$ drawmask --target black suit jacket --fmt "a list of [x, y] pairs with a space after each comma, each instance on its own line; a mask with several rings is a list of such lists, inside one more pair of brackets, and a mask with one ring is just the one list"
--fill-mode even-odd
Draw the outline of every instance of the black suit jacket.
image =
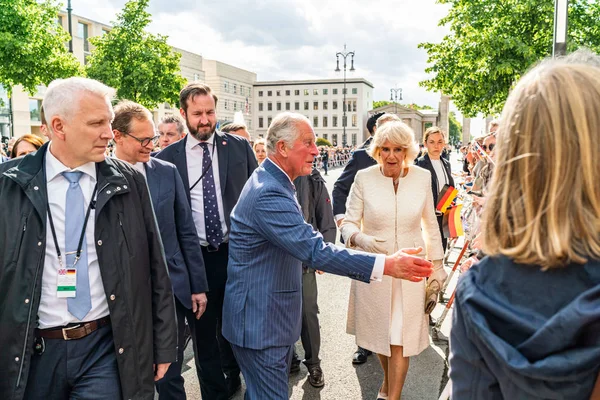
[[163, 243], [164, 250], [175, 296], [187, 308], [192, 309], [191, 298], [191, 293], [203, 293], [208, 291], [208, 286], [202, 252], [192, 214], [190, 205], [187, 200], [183, 182], [178, 171], [173, 164], [157, 159], [151, 159], [145, 165], [146, 177], [156, 218]]
[[[226, 224], [230, 229], [230, 215], [248, 178], [258, 166], [257, 161], [248, 141], [241, 137], [216, 131], [216, 141], [219, 166], [219, 175], [222, 199]], [[186, 146], [188, 135], [182, 139], [168, 146], [156, 155], [156, 158], [175, 164], [181, 176], [189, 203], [191, 203], [186, 152]]]
[[[438, 200], [438, 182], [436, 173], [428, 153], [423, 156], [418, 158], [416, 162], [416, 165], [425, 169], [429, 170], [431, 174], [432, 185], [432, 189], [434, 201], [434, 208], [437, 204]], [[448, 179], [449, 185], [454, 186], [455, 184], [451, 172], [451, 167], [449, 161], [442, 157], [440, 157], [443, 166]]]
[[[376, 164], [376, 162], [367, 152], [365, 148], [355, 150], [355, 151], [340, 176], [335, 183], [332, 193], [333, 203], [333, 209], [334, 215], [345, 214], [346, 206], [346, 201], [351, 187], [358, 171], [369, 167]], [[363, 146], [367, 145], [371, 143], [369, 139]]]

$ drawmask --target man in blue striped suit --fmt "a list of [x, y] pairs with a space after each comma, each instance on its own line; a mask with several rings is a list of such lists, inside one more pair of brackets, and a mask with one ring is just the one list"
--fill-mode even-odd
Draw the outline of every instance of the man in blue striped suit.
[[365, 282], [381, 281], [383, 274], [417, 282], [431, 274], [431, 263], [415, 256], [422, 249], [406, 249], [389, 256], [371, 254], [350, 250], [325, 243], [321, 234], [313, 231], [312, 226], [305, 222], [295, 195], [293, 181], [296, 177], [310, 174], [314, 158], [318, 153], [313, 130], [307, 118], [296, 113], [281, 113], [274, 119], [267, 133], [267, 158], [248, 180], [231, 215], [231, 222], [228, 273], [223, 310], [223, 336], [229, 341], [246, 381], [246, 400], [288, 399], [288, 366], [293, 345], [301, 334], [302, 277], [302, 263], [333, 274], [342, 275]]

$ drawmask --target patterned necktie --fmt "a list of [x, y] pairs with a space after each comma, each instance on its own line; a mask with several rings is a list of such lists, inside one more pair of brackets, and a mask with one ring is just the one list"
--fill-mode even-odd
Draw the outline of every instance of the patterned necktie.
[[216, 248], [223, 242], [223, 234], [218, 207], [217, 196], [212, 165], [212, 160], [209, 152], [207, 143], [202, 142], [200, 145], [203, 150], [203, 163], [202, 170], [207, 171], [202, 180], [204, 211], [204, 217], [207, 242], [213, 247]]
[[[84, 223], [85, 217], [85, 203], [79, 180], [83, 173], [78, 171], [72, 172], [63, 172], [63, 176], [68, 180], [70, 184], [66, 194], [65, 217], [65, 255], [67, 268], [72, 268], [75, 261], [76, 253]], [[77, 271], [76, 292], [76, 296], [72, 298], [67, 298], [68, 311], [79, 320], [83, 319], [91, 309], [91, 301], [88, 268], [87, 246], [85, 235], [82, 244], [82, 250], [80, 258], [75, 266]]]

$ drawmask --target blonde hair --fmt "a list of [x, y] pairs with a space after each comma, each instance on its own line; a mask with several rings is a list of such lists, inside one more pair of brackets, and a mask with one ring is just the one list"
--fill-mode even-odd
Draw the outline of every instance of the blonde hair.
[[404, 166], [412, 164], [418, 154], [419, 150], [418, 146], [415, 141], [413, 130], [408, 125], [401, 121], [392, 120], [384, 123], [376, 131], [371, 144], [368, 150], [369, 155], [375, 159], [379, 163], [381, 163], [381, 158], [380, 154], [381, 148], [386, 141], [390, 141], [393, 145], [403, 147], [407, 149], [405, 158], [403, 162]]
[[265, 152], [267, 147], [266, 145], [266, 141], [264, 138], [260, 138], [255, 141], [253, 145], [253, 150], [255, 153], [258, 145], [263, 145], [265, 148]]
[[490, 194], [485, 207], [483, 218], [484, 249], [489, 255], [504, 254], [520, 264], [541, 265], [544, 269], [565, 266], [572, 263], [584, 264], [589, 258], [600, 259], [600, 187], [598, 180], [600, 167], [600, 70], [588, 65], [570, 65], [559, 60], [542, 63], [523, 77], [510, 95], [504, 108], [496, 145], [497, 165], [490, 186]]
[[432, 126], [427, 129], [424, 134], [423, 139], [423, 144], [426, 144], [427, 141], [431, 135], [437, 134], [441, 134], [444, 140], [444, 144], [447, 141], [445, 132], [440, 128], [436, 126]]
[[386, 113], [382, 115], [376, 120], [376, 129], [379, 129], [382, 124], [392, 121], [401, 121], [401, 118], [395, 114]]

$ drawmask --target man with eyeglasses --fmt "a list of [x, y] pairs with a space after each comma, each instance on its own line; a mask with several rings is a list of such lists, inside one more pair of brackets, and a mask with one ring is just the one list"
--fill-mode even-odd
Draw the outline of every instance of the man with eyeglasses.
[[155, 135], [155, 128], [151, 114], [145, 107], [130, 101], [123, 101], [114, 108], [115, 116], [112, 124], [115, 144], [115, 157], [130, 164], [146, 177], [163, 245], [175, 297], [178, 331], [178, 353], [177, 362], [171, 364], [163, 379], [156, 382], [156, 388], [160, 399], [185, 399], [184, 379], [181, 375], [184, 346], [185, 319], [193, 331], [193, 321], [200, 318], [206, 309], [208, 287], [202, 253], [190, 206], [187, 199], [183, 183], [179, 173], [173, 164], [150, 157], [150, 153], [159, 136]]

